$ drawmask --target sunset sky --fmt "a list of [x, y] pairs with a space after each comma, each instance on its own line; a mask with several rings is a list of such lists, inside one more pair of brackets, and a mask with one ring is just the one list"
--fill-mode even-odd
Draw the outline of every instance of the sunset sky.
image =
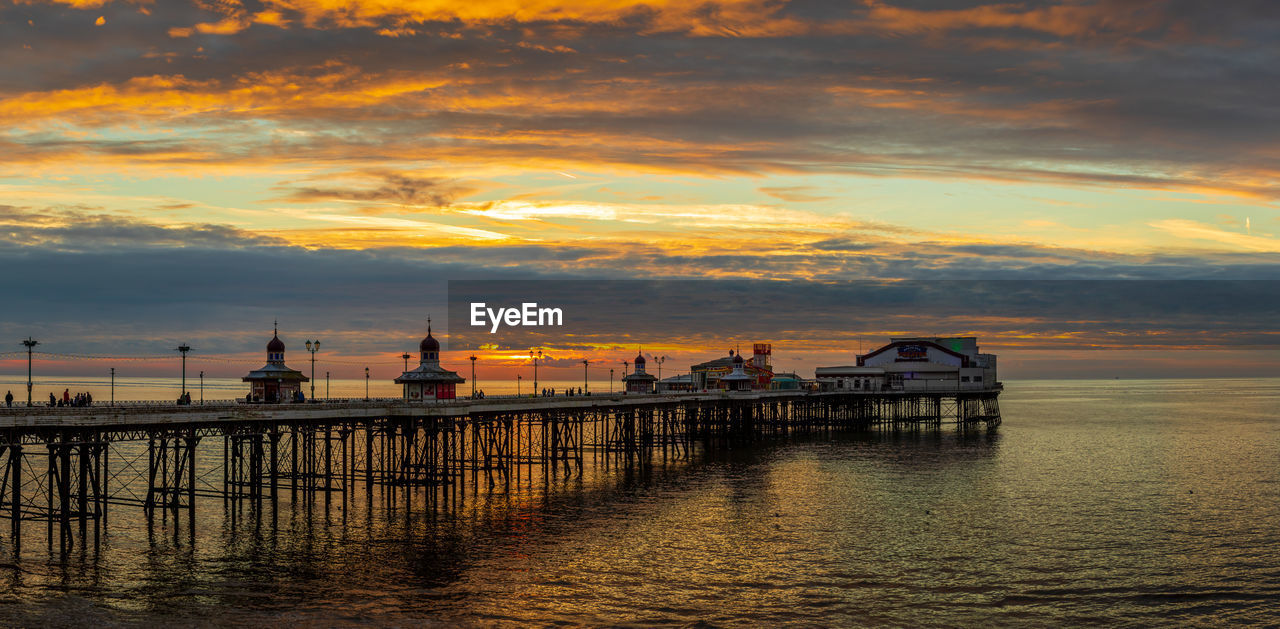
[[[333, 360], [382, 361], [388, 374], [422, 334], [429, 312], [444, 329], [446, 280], [489, 278], [742, 278], [833, 281], [875, 279], [1280, 279], [1280, 5], [1266, 0], [1212, 3], [1165, 0], [1018, 2], [735, 0], [700, 2], [440, 0], [206, 0], [166, 2], [103, 0], [0, 0], [0, 269], [2, 352], [16, 352], [29, 334], [51, 352], [155, 356], [184, 341], [212, 355], [248, 357], [220, 368], [232, 376], [253, 367], [277, 317], [300, 367], [304, 338], [324, 338]], [[688, 363], [717, 356], [731, 343], [773, 339], [738, 339], [726, 328], [724, 341], [670, 349]], [[983, 342], [1043, 362], [1045, 345], [1011, 337]], [[858, 349], [808, 341], [812, 362], [844, 360]], [[25, 372], [25, 360], [0, 353], [0, 372]], [[865, 334], [930, 332], [903, 326], [867, 325]], [[1275, 345], [1247, 356], [1263, 368], [1277, 362]], [[1242, 364], [1226, 345], [1216, 360]], [[1181, 337], [1154, 349], [1182, 351]], [[1096, 346], [1085, 334], [1071, 353]]]

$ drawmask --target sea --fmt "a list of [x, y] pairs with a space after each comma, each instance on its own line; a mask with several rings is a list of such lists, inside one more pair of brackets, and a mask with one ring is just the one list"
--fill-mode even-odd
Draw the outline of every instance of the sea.
[[[0, 528], [0, 626], [540, 626], [806, 627], [1179, 626], [1275, 625], [1280, 622], [1280, 379], [1116, 380], [1007, 380], [1000, 401], [1004, 421], [996, 430], [933, 429], [814, 435], [633, 462], [588, 465], [582, 474], [533, 474], [508, 486], [442, 502], [408, 497], [396, 501], [360, 496], [282, 500], [274, 507], [235, 505], [211, 497], [198, 505], [196, 521], [144, 520], [138, 507], [112, 506], [110, 524], [98, 542], [81, 542], [68, 555], [33, 536], [14, 559], [6, 520]], [[345, 382], [344, 395], [358, 395], [360, 382]]]

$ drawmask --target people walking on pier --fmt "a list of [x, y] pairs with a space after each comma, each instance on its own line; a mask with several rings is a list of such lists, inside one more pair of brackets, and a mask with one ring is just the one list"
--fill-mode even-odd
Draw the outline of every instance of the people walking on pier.
[[57, 399], [54, 393], [50, 391], [49, 398], [49, 403], [50, 407], [57, 407]]
[[7, 407], [12, 407], [12, 404], [14, 397], [11, 390], [6, 393], [5, 400]]

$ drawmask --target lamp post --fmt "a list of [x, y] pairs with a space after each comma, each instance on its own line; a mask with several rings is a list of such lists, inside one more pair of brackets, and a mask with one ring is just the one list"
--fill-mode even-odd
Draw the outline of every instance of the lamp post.
[[114, 385], [115, 369], [113, 366], [110, 370], [111, 381], [110, 392], [110, 405], [114, 407]]
[[543, 353], [540, 349], [535, 356], [533, 350], [530, 350], [530, 356], [533, 360], [534, 366], [534, 384], [533, 382], [534, 391], [538, 391], [538, 360], [542, 357]]
[[610, 368], [610, 386], [609, 391], [611, 395], [612, 393], [613, 388], [614, 372], [614, 368]]
[[199, 372], [200, 384], [200, 405], [203, 406], [203, 384], [204, 372], [203, 370]]
[[[407, 366], [410, 355], [407, 351], [400, 356], [404, 362], [404, 372], [408, 372]], [[403, 386], [403, 399], [407, 400], [409, 399], [408, 386], [409, 382], [405, 382]]]
[[370, 371], [368, 367], [365, 367], [366, 383], [366, 392], [365, 401], [370, 401], [369, 392], [369, 385]]
[[321, 345], [319, 340], [314, 341], [306, 340], [306, 349], [311, 353], [311, 368], [310, 391], [310, 400], [314, 401], [315, 395], [315, 354]]
[[40, 343], [34, 340], [30, 337], [26, 340], [22, 341], [22, 344], [28, 349], [28, 376], [27, 385], [28, 401], [27, 406], [32, 407], [32, 391], [33, 387], [32, 378], [32, 358], [33, 348]]
[[330, 397], [329, 392], [329, 384], [330, 372], [326, 371], [326, 385], [325, 389], [326, 395], [326, 401], [329, 401]]
[[589, 391], [588, 380], [588, 369], [589, 359], [583, 359], [584, 371], [584, 394]]
[[521, 386], [522, 376], [521, 374], [517, 374], [517, 397], [521, 397]]
[[187, 344], [181, 344], [176, 349], [176, 351], [180, 352], [182, 357], [182, 391], [179, 398], [180, 402], [186, 394], [185, 383], [185, 363], [186, 355], [191, 349]]
[[662, 379], [661, 374], [663, 361], [664, 363], [666, 359], [665, 355], [660, 357], [654, 357], [653, 360], [658, 366], [658, 378], [657, 387], [661, 388], [660, 387]]
[[475, 371], [475, 367], [477, 356], [473, 354], [469, 358], [471, 362], [471, 371], [472, 391], [471, 395], [473, 399], [475, 398], [477, 389]]

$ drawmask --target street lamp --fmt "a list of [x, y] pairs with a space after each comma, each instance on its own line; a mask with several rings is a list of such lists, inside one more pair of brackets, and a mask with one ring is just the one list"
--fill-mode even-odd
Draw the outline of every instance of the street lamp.
[[[410, 384], [406, 380], [403, 385], [403, 399], [408, 400], [409, 398], [408, 385]], [[404, 361], [404, 372], [408, 372], [407, 364], [410, 357], [410, 354], [406, 352], [401, 356]]]
[[612, 394], [614, 375], [614, 368], [610, 368], [610, 387], [609, 391], [611, 395]]
[[658, 366], [658, 386], [660, 387], [662, 379], [661, 376], [662, 365], [666, 359], [665, 355], [660, 357], [654, 357], [653, 360]]
[[110, 395], [110, 405], [114, 407], [114, 390], [115, 368], [111, 366], [110, 371], [111, 378]]
[[471, 362], [471, 370], [472, 392], [472, 398], [475, 398], [477, 389], [475, 371], [475, 365], [477, 358], [474, 354], [469, 357]]
[[517, 397], [521, 397], [521, 386], [522, 376], [521, 374], [517, 374]]
[[199, 371], [200, 385], [200, 405], [203, 406], [203, 383], [204, 371]]
[[186, 355], [191, 349], [187, 344], [182, 344], [175, 349], [182, 354], [182, 391], [179, 398], [180, 402], [184, 397], [186, 393], [185, 384], [185, 363]]
[[28, 402], [27, 406], [32, 407], [32, 391], [33, 387], [32, 378], [32, 356], [33, 348], [40, 343], [33, 340], [30, 336], [27, 340], [22, 341], [22, 344], [28, 349], [28, 378], [27, 382]]
[[326, 393], [326, 401], [329, 401], [330, 397], [329, 392], [329, 384], [330, 372], [326, 371], [326, 385], [325, 389]]
[[311, 368], [310, 391], [310, 400], [314, 401], [315, 395], [315, 354], [321, 345], [319, 340], [314, 341], [306, 340], [306, 349], [311, 353]]
[[370, 401], [369, 392], [369, 385], [370, 371], [368, 367], [365, 367], [366, 383], [366, 392], [365, 401]]
[[583, 359], [584, 371], [584, 394], [589, 391], [588, 380], [588, 369], [589, 359]]
[[544, 355], [540, 349], [535, 356], [533, 350], [530, 350], [530, 356], [533, 360], [534, 366], [534, 391], [538, 391], [538, 377], [537, 373], [538, 369], [538, 360]]

